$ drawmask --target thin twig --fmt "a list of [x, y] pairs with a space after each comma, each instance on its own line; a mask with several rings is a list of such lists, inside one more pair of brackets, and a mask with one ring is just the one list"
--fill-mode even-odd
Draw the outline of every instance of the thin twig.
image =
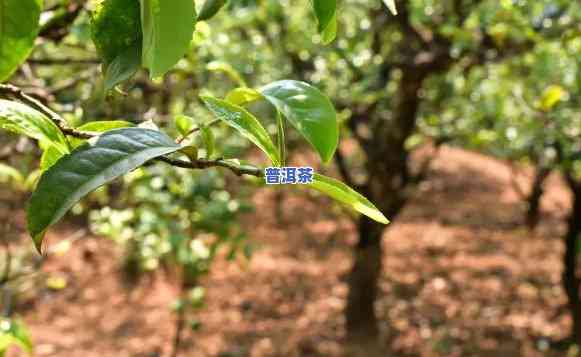
[[[36, 109], [53, 121], [65, 135], [81, 139], [89, 139], [100, 135], [95, 133], [80, 131], [69, 127], [65, 120], [56, 113], [36, 99], [26, 94], [19, 88], [12, 85], [0, 84], [0, 97], [4, 96], [12, 97]], [[259, 168], [247, 166], [241, 166], [222, 159], [211, 160], [203, 159], [188, 161], [172, 159], [167, 157], [159, 157], [156, 161], [161, 161], [176, 167], [191, 169], [205, 169], [213, 167], [222, 167], [228, 169], [239, 176], [246, 175], [260, 177], [264, 176], [262, 170]], [[208, 124], [212, 125], [214, 121]]]
[[[202, 129], [202, 126], [198, 126], [192, 129], [184, 135], [182, 137], [178, 138], [176, 142], [179, 144], [183, 142], [186, 138], [193, 134]], [[215, 119], [215, 120], [208, 122], [210, 123], [204, 124], [204, 126], [209, 127], [221, 122], [221, 120], [219, 119]]]

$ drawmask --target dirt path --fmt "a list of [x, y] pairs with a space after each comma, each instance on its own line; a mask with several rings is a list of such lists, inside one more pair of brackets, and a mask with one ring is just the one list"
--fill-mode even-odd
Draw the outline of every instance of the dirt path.
[[[543, 221], [536, 233], [530, 233], [521, 226], [523, 208], [510, 184], [510, 170], [501, 162], [473, 153], [444, 148], [434, 165], [431, 176], [397, 222], [391, 226], [385, 237], [385, 272], [381, 282], [382, 297], [378, 303], [386, 345], [396, 355], [449, 356], [487, 356], [544, 355], [536, 349], [547, 339], [566, 336], [568, 320], [560, 307], [565, 301], [559, 285], [562, 223], [567, 206], [567, 192], [557, 178], [551, 177], [543, 204]], [[256, 213], [246, 219], [246, 227], [260, 248], [249, 264], [229, 264], [219, 261], [205, 284], [208, 289], [207, 307], [198, 316], [203, 323], [201, 331], [188, 333], [187, 356], [342, 356], [343, 319], [341, 315], [347, 288], [341, 278], [350, 266], [349, 249], [355, 238], [352, 225], [322, 198], [284, 197], [285, 215], [279, 223], [273, 214], [274, 192], [262, 191], [255, 194]], [[160, 277], [148, 279], [136, 287], [128, 288], [119, 280], [119, 253], [111, 242], [104, 239], [87, 239], [79, 242], [64, 256], [53, 256], [45, 266], [46, 270], [68, 280], [68, 287], [58, 292], [45, 292], [22, 312], [32, 331], [38, 356], [80, 357], [167, 356], [173, 331], [173, 318], [168, 307], [174, 296], [174, 285]]]

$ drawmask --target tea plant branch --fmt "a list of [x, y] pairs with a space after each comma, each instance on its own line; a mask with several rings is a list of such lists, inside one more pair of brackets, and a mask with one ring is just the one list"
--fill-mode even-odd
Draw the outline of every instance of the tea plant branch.
[[[181, 143], [187, 138], [191, 135], [202, 129], [202, 126], [198, 126], [194, 128], [181, 137], [176, 141], [178, 144]], [[222, 121], [219, 119], [215, 119], [203, 125], [210, 127]]]
[[[0, 97], [10, 97], [18, 100], [32, 107], [45, 115], [59, 127], [63, 134], [80, 139], [89, 139], [97, 136], [99, 134], [77, 130], [69, 127], [65, 120], [37, 99], [27, 94], [21, 89], [15, 86], [6, 84], [0, 84]], [[164, 162], [172, 166], [189, 169], [206, 169], [214, 167], [220, 167], [228, 169], [238, 176], [246, 175], [258, 177], [263, 177], [262, 169], [256, 167], [242, 166], [236, 164], [222, 159], [209, 160], [205, 159], [200, 159], [189, 161], [167, 158], [169, 157], [162, 157], [155, 160]], [[219, 120], [214, 120], [206, 125], [215, 125]], [[199, 130], [199, 127], [194, 130], [195, 131]]]

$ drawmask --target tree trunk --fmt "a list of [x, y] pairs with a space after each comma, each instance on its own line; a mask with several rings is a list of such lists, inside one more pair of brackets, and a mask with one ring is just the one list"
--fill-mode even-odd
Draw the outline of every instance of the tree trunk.
[[540, 203], [544, 190], [543, 186], [546, 179], [552, 170], [544, 166], [539, 166], [536, 170], [534, 179], [531, 190], [527, 198], [527, 205], [526, 224], [531, 230], [535, 229], [539, 222], [540, 214]]
[[[373, 118], [377, 121], [372, 129], [374, 133], [370, 143], [364, 146], [367, 158], [366, 169], [368, 176], [366, 182], [361, 188], [364, 195], [378, 206], [378, 208], [392, 221], [403, 207], [407, 198], [407, 190], [411, 181], [409, 175], [409, 153], [405, 146], [406, 141], [416, 130], [416, 117], [420, 101], [418, 96], [425, 74], [417, 71], [405, 71], [401, 80], [398, 100], [394, 109], [394, 117], [389, 119]], [[373, 341], [377, 341], [379, 331], [375, 309], [375, 302], [378, 292], [378, 285], [382, 264], [381, 236], [386, 227], [363, 216], [358, 223], [358, 241], [353, 254], [353, 266], [348, 278], [349, 290], [346, 310], [346, 332], [349, 340], [368, 345]]]
[[577, 247], [578, 241], [581, 237], [581, 183], [571, 184], [573, 193], [573, 206], [568, 221], [568, 226], [565, 238], [565, 252], [563, 258], [564, 267], [563, 272], [562, 283], [568, 299], [568, 305], [570, 309], [572, 317], [572, 325], [571, 336], [574, 343], [581, 346], [581, 300], [579, 295], [581, 279], [580, 280], [577, 271], [578, 256]]
[[378, 335], [378, 323], [375, 308], [375, 302], [377, 295], [377, 284], [381, 271], [382, 264], [381, 239], [385, 226], [377, 223], [363, 216], [359, 221], [358, 227], [359, 241], [353, 251], [353, 257], [354, 263], [348, 279], [349, 289], [346, 311], [346, 326], [351, 338], [359, 340], [362, 338], [369, 338], [376, 339]]

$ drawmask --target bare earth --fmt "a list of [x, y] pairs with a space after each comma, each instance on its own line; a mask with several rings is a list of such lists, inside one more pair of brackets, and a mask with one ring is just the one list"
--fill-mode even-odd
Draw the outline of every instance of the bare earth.
[[[521, 225], [524, 206], [510, 184], [511, 172], [504, 163], [482, 155], [445, 147], [435, 162], [430, 176], [406, 210], [390, 228], [384, 238], [384, 274], [381, 281], [382, 298], [378, 301], [387, 356], [540, 356], [548, 354], [540, 350], [550, 340], [566, 337], [569, 321], [564, 308], [565, 298], [560, 286], [563, 222], [567, 210], [568, 192], [556, 176], [550, 178], [543, 202], [543, 216], [541, 226], [533, 234]], [[207, 307], [196, 316], [203, 324], [201, 330], [187, 333], [186, 344], [180, 356], [344, 356], [342, 311], [346, 294], [344, 275], [350, 266], [350, 247], [355, 239], [354, 227], [349, 218], [320, 197], [309, 198], [304, 195], [284, 195], [284, 217], [275, 218], [274, 191], [262, 190], [255, 195], [256, 212], [245, 218], [245, 225], [254, 241], [260, 245], [251, 262], [235, 264], [219, 261], [204, 284], [208, 289]], [[110, 241], [102, 238], [87, 238], [78, 241], [66, 255], [52, 255], [43, 266], [44, 271], [67, 279], [67, 288], [56, 292], [42, 290], [28, 306], [22, 306], [18, 312], [30, 327], [38, 356], [80, 357], [169, 356], [173, 339], [174, 317], [168, 307], [176, 293], [175, 284], [162, 275], [146, 278], [137, 287], [127, 287], [119, 278], [120, 253]], [[64, 226], [50, 237], [53, 243], [75, 231]]]

